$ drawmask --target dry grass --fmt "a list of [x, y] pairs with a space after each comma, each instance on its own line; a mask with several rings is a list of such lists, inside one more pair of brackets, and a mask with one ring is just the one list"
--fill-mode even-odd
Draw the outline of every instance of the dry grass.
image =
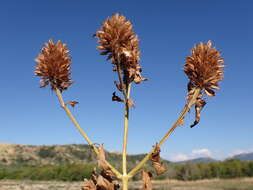
[[[154, 181], [153, 184], [153, 190], [253, 190], [253, 178], [242, 178], [240, 179], [213, 179], [209, 180], [189, 181], [186, 182], [174, 180]], [[0, 190], [80, 190], [81, 182], [70, 182], [48, 181], [22, 181], [2, 180], [0, 183]], [[138, 190], [141, 186], [141, 182], [131, 182], [130, 185], [129, 190]]]

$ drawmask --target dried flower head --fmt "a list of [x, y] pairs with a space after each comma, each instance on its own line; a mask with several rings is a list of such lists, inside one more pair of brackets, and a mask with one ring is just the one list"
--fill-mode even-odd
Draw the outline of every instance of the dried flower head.
[[41, 87], [44, 87], [50, 84], [52, 89], [56, 89], [57, 88], [61, 90], [65, 90], [72, 84], [72, 80], [70, 78], [70, 72], [71, 58], [68, 54], [69, 50], [66, 48], [66, 44], [64, 44], [60, 41], [59, 40], [56, 44], [51, 40], [49, 40], [42, 49], [41, 53], [38, 56], [35, 60], [37, 63], [36, 67], [35, 65], [36, 70], [34, 71], [35, 75], [41, 77]]
[[184, 66], [184, 71], [190, 80], [191, 84], [195, 87], [201, 88], [207, 95], [211, 96], [215, 96], [215, 91], [214, 93], [213, 89], [219, 89], [218, 84], [223, 78], [223, 73], [224, 73], [223, 69], [224, 65], [223, 66], [224, 59], [220, 57], [221, 53], [215, 49], [217, 48], [212, 47], [212, 45], [211, 41], [209, 41], [205, 44], [206, 43], [201, 43], [197, 45], [193, 48], [191, 52], [191, 56], [187, 56], [186, 58], [186, 62]]
[[167, 169], [163, 166], [160, 160], [160, 154], [161, 150], [160, 149], [160, 145], [157, 143], [156, 142], [155, 148], [153, 153], [151, 154], [150, 159], [152, 162], [152, 164], [156, 171], [157, 175], [161, 175], [162, 173], [166, 172]]
[[131, 22], [127, 20], [123, 15], [115, 14], [110, 18], [109, 18], [102, 24], [101, 29], [97, 31], [95, 35], [98, 39], [98, 43], [101, 45], [96, 48], [102, 50], [101, 55], [108, 55], [108, 60], [111, 60], [113, 65], [116, 66], [113, 71], [118, 71], [123, 72], [123, 79], [125, 84], [129, 83], [133, 81], [136, 83], [139, 83], [147, 79], [141, 77], [141, 67], [139, 64], [140, 57], [139, 59], [140, 52], [139, 49], [139, 41], [136, 35], [132, 29], [133, 27]]

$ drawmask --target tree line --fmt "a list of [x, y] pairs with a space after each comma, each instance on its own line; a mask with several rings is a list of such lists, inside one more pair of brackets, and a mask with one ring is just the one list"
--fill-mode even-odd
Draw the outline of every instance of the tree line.
[[[202, 163], [190, 163], [178, 164], [172, 163], [166, 164], [168, 171], [164, 174], [154, 179], [165, 179], [190, 180], [194, 180], [216, 178], [228, 178], [249, 177], [253, 177], [253, 161], [242, 161], [234, 159], [230, 159], [222, 162]], [[50, 180], [73, 181], [81, 181], [85, 178], [89, 178], [93, 169], [95, 165], [93, 164], [65, 164], [61, 165], [34, 166], [28, 166], [4, 167], [0, 168], [0, 179], [9, 179], [22, 180], [26, 179], [33, 180]], [[140, 179], [140, 176], [138, 176], [133, 179], [136, 180]], [[148, 169], [149, 167], [145, 168]]]

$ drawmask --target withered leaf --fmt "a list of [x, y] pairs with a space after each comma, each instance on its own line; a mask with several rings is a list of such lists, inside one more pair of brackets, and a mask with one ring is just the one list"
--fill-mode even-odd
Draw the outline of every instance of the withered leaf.
[[98, 157], [98, 167], [104, 170], [107, 170], [109, 168], [106, 163], [105, 158], [105, 153], [104, 149], [103, 144], [101, 144], [98, 149], [99, 152]]
[[129, 98], [127, 101], [128, 106], [131, 107], [135, 107], [135, 105], [132, 100], [132, 99]]
[[207, 88], [206, 87], [205, 92], [208, 96], [215, 96], [215, 92], [209, 88]]
[[159, 162], [160, 160], [160, 147], [158, 143], [156, 143], [155, 148], [152, 154], [151, 155], [150, 160], [153, 162]]
[[118, 96], [117, 97], [116, 92], [113, 92], [112, 99], [112, 101], [123, 102], [125, 101], [123, 100]]
[[200, 98], [197, 98], [195, 105], [195, 119], [194, 123], [190, 126], [191, 128], [195, 126], [199, 123], [200, 119], [200, 113], [204, 106], [205, 106], [206, 102]]
[[139, 75], [135, 75], [134, 80], [135, 84], [138, 84], [144, 81], [145, 81], [149, 80], [146, 78], [144, 78]]
[[93, 170], [91, 174], [91, 180], [95, 183], [93, 184], [97, 184], [97, 175], [98, 177], [96, 170], [96, 168], [93, 168]]
[[100, 173], [101, 175], [109, 181], [111, 182], [115, 179], [115, 175], [110, 168], [106, 169], [107, 170], [103, 169]]
[[125, 89], [125, 85], [121, 85], [120, 83], [117, 83], [117, 81], [114, 81], [114, 83], [118, 90], [121, 91], [124, 89]]
[[141, 171], [142, 179], [143, 183], [144, 183], [142, 188], [139, 190], [152, 190], [152, 184], [151, 182], [152, 174], [151, 172]]
[[99, 177], [98, 175], [97, 186], [101, 188], [101, 190], [115, 190], [114, 185], [114, 183], [110, 182], [102, 176], [100, 175]]
[[167, 169], [159, 162], [153, 162], [152, 164], [156, 171], [157, 175], [160, 175], [167, 171]]
[[100, 145], [98, 149], [99, 150], [98, 161], [98, 167], [102, 169], [101, 174], [101, 175], [107, 179], [107, 180], [112, 181], [115, 176], [115, 175], [106, 163], [105, 155], [105, 151], [104, 150], [103, 145]]
[[79, 102], [75, 101], [70, 101], [66, 104], [72, 105], [70, 106], [75, 107], [76, 104], [79, 104]]
[[72, 86], [70, 85], [74, 83], [72, 82], [68, 82], [70, 83], [62, 83], [61, 86], [63, 89], [66, 89], [70, 86]]
[[[187, 87], [188, 91], [187, 95], [187, 99], [186, 97], [188, 103], [189, 103], [193, 96], [194, 92], [195, 89], [193, 84], [190, 82], [192, 81], [188, 82]], [[194, 101], [193, 105], [195, 103]]]
[[40, 80], [41, 86], [40, 84], [40, 88], [44, 88], [45, 87], [49, 84], [49, 80]]
[[105, 55], [109, 53], [111, 51], [106, 51], [108, 50], [100, 52], [100, 55]]
[[156, 171], [157, 175], [159, 175], [163, 173], [167, 170], [162, 164], [160, 161], [160, 147], [158, 143], [156, 143], [154, 152], [151, 155], [150, 159], [152, 162], [152, 164]]
[[184, 125], [184, 118], [183, 118], [176, 124], [181, 127]]
[[92, 180], [87, 180], [86, 178], [84, 182], [81, 186], [81, 190], [96, 190], [96, 186]]

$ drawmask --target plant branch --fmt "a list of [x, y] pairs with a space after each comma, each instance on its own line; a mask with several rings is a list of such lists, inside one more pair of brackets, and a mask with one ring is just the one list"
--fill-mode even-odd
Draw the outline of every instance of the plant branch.
[[126, 159], [127, 153], [126, 154], [127, 149], [127, 145], [128, 129], [129, 113], [129, 107], [128, 102], [127, 102], [130, 96], [131, 84], [128, 84], [127, 87], [127, 96], [125, 100], [125, 104], [124, 121], [124, 133], [123, 144], [122, 159], [122, 163], [123, 175], [127, 175], [127, 163]]
[[[64, 102], [61, 92], [57, 87], [55, 90], [55, 91], [58, 98], [61, 106], [65, 111], [68, 116], [78, 130], [85, 139], [90, 146], [91, 146], [93, 151], [98, 155], [99, 155], [99, 152], [97, 148], [92, 142], [89, 138], [85, 131], [81, 128], [79, 124], [76, 120], [72, 114], [69, 109]], [[122, 178], [122, 174], [109, 163], [106, 160], [106, 163], [108, 166], [118, 178]]]
[[[160, 147], [164, 142], [165, 142], [175, 129], [178, 125], [178, 123], [180, 123], [183, 118], [184, 120], [184, 118], [186, 114], [190, 109], [195, 102], [200, 92], [200, 89], [198, 88], [196, 88], [193, 95], [192, 99], [190, 100], [188, 104], [186, 104], [175, 123], [174, 123], [170, 129], [159, 142]], [[143, 160], [136, 165], [128, 174], [129, 178], [133, 177], [137, 172], [149, 159], [152, 154], [155, 150], [155, 146], [143, 159]]]

